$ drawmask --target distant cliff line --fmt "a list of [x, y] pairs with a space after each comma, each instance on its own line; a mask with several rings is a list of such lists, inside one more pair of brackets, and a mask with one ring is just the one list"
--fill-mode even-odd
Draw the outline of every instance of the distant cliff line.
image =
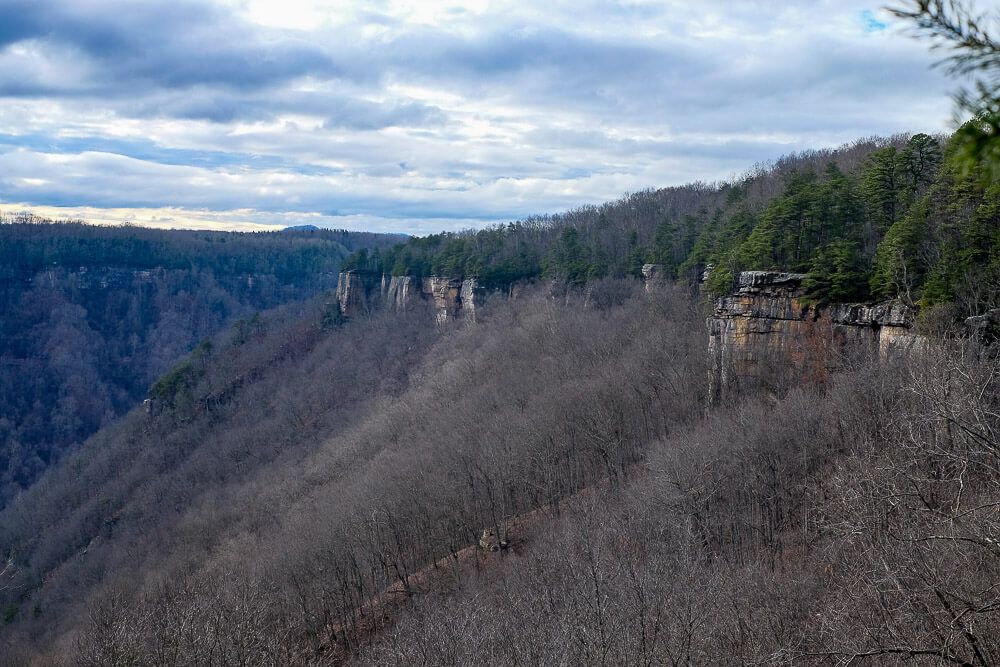
[[[747, 271], [739, 273], [733, 290], [715, 300], [711, 315], [707, 318], [710, 398], [717, 400], [730, 388], [774, 381], [766, 376], [781, 365], [787, 383], [828, 374], [845, 354], [870, 353], [883, 360], [921, 348], [929, 340], [916, 326], [919, 309], [898, 299], [872, 303], [820, 303], [808, 297], [807, 274], [771, 271]], [[432, 306], [437, 324], [454, 321], [475, 322], [477, 309], [482, 305], [486, 292], [475, 278], [395, 276], [352, 270], [339, 273], [336, 302], [339, 314], [347, 318], [385, 307], [404, 312], [420, 305]], [[965, 320], [963, 332], [980, 337], [995, 337], [1000, 329], [1000, 310], [996, 309]], [[640, 276], [646, 292], [654, 292], [669, 283], [660, 264], [643, 264]], [[505, 291], [512, 298], [524, 284], [518, 282]], [[588, 304], [588, 285], [583, 285], [583, 304]], [[556, 280], [549, 288], [555, 293]]]
[[460, 318], [470, 321], [475, 321], [476, 306], [481, 303], [483, 292], [475, 278], [460, 279], [438, 276], [432, 276], [419, 279], [412, 276], [392, 276], [354, 270], [339, 273], [336, 294], [336, 303], [340, 315], [348, 318], [380, 308], [386, 307], [401, 311], [409, 310], [422, 302], [429, 302], [435, 308], [435, 321], [440, 324]]

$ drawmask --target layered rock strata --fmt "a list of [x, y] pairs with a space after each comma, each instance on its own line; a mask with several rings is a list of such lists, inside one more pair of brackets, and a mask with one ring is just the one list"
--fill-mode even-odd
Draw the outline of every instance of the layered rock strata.
[[469, 322], [476, 322], [476, 307], [481, 304], [482, 291], [475, 279], [467, 279], [462, 282], [459, 295], [459, 305], [463, 318]]
[[434, 276], [423, 279], [423, 293], [429, 295], [433, 302], [435, 310], [435, 319], [440, 324], [455, 319], [462, 306], [461, 297], [462, 281], [455, 279]]
[[805, 274], [755, 271], [740, 273], [736, 293], [717, 299], [714, 312], [708, 319], [712, 395], [715, 399], [729, 386], [750, 381], [759, 383], [772, 368], [768, 361], [775, 361], [797, 374], [822, 374], [830, 370], [842, 352], [870, 350], [885, 358], [897, 352], [911, 350], [922, 338], [912, 330], [914, 311], [897, 301], [874, 304], [838, 304], [822, 307], [808, 301], [802, 288]]
[[336, 299], [341, 313], [346, 316], [353, 316], [368, 311], [371, 305], [370, 300], [370, 285], [366, 275], [356, 271], [348, 271], [339, 273], [336, 294]]
[[476, 280], [471, 278], [463, 280], [436, 276], [432, 276], [419, 281], [411, 276], [391, 276], [352, 271], [341, 272], [338, 279], [336, 298], [340, 312], [348, 318], [384, 307], [399, 311], [405, 311], [422, 302], [431, 302], [435, 310], [435, 319], [440, 324], [459, 318], [475, 322], [475, 309], [481, 300], [482, 292]]
[[410, 276], [394, 276], [390, 277], [383, 275], [382, 280], [382, 291], [385, 296], [385, 303], [397, 311], [404, 311], [411, 307], [421, 297], [420, 292], [416, 287], [416, 280]]

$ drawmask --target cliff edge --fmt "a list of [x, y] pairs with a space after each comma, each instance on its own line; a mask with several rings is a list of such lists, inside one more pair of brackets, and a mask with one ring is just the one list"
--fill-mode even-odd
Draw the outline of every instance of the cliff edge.
[[822, 306], [807, 300], [802, 284], [806, 274], [760, 271], [740, 273], [736, 292], [717, 299], [713, 314], [708, 318], [711, 396], [716, 400], [728, 387], [753, 382], [767, 382], [765, 375], [773, 370], [768, 361], [779, 361], [794, 374], [824, 373], [836, 366], [840, 353], [855, 351], [872, 351], [884, 359], [896, 353], [908, 351], [920, 343], [922, 337], [913, 330], [914, 310], [897, 300], [874, 304], [833, 304]]

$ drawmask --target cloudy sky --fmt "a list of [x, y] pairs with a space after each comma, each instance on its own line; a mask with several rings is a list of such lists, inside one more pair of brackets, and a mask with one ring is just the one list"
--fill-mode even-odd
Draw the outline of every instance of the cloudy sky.
[[465, 228], [614, 199], [631, 190], [726, 178], [793, 150], [834, 146], [872, 134], [948, 130], [951, 121], [950, 84], [934, 69], [926, 45], [905, 35], [878, 4], [843, 0], [796, 0], [779, 2], [659, 0], [586, 0], [426, 2], [387, 0], [0, 0], [0, 213], [27, 210], [104, 222], [130, 220], [150, 225], [230, 228], [298, 224], [416, 233]]

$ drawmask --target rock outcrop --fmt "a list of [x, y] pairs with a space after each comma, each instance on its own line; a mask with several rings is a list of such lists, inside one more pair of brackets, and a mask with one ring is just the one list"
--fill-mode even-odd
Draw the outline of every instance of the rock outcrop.
[[665, 282], [665, 277], [662, 265], [651, 263], [646, 263], [641, 268], [641, 275], [645, 291], [650, 292], [654, 290]]
[[411, 276], [391, 276], [352, 271], [343, 272], [339, 275], [336, 294], [336, 299], [341, 315], [351, 317], [384, 307], [399, 311], [405, 311], [423, 302], [431, 302], [435, 310], [435, 319], [440, 324], [460, 318], [469, 321], [475, 321], [475, 311], [482, 298], [482, 292], [476, 280], [471, 278], [463, 280], [437, 276], [432, 276], [419, 280]]
[[499, 536], [494, 528], [484, 528], [479, 543], [480, 548], [489, 552], [495, 552], [507, 548], [508, 542]]
[[340, 311], [344, 315], [350, 317], [369, 311], [371, 297], [368, 276], [358, 271], [348, 271], [339, 273], [336, 296]]
[[454, 319], [461, 308], [461, 290], [462, 284], [460, 280], [434, 276], [423, 279], [423, 292], [432, 298], [435, 310], [435, 319], [437, 323], [441, 324]]
[[469, 322], [476, 322], [476, 307], [481, 304], [482, 296], [482, 292], [476, 279], [467, 279], [462, 282], [460, 293], [460, 309], [465, 320]]
[[390, 307], [399, 311], [404, 311], [413, 306], [416, 301], [420, 298], [420, 293], [415, 284], [415, 279], [410, 276], [392, 276], [391, 278], [383, 275], [383, 291], [385, 295], [385, 303]]
[[775, 361], [800, 377], [804, 374], [824, 374], [835, 366], [840, 352], [870, 349], [885, 358], [896, 352], [908, 350], [919, 344], [921, 337], [912, 330], [913, 310], [896, 301], [874, 304], [837, 304], [821, 307], [808, 301], [802, 289], [803, 274], [754, 271], [740, 274], [736, 293], [717, 300], [714, 313], [708, 320], [711, 367], [711, 394], [716, 399], [729, 385], [765, 381], [764, 374], [774, 369], [768, 361]]

